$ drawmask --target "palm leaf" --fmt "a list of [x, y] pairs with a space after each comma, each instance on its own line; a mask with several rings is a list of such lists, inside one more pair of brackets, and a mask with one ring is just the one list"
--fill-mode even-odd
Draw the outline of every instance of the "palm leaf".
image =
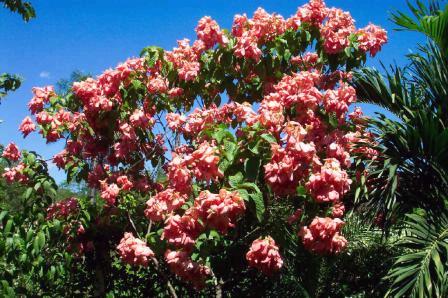
[[413, 15], [411, 16], [402, 12], [396, 12], [392, 14], [391, 18], [393, 22], [399, 26], [398, 30], [407, 30], [420, 32], [424, 34], [439, 46], [443, 53], [447, 53], [448, 49], [448, 41], [446, 37], [448, 34], [448, 5], [446, 5], [444, 11], [440, 10], [440, 7], [436, 1], [431, 1], [427, 8], [422, 2], [418, 0], [414, 6], [408, 2], [408, 5]]
[[446, 287], [446, 283], [448, 254], [448, 219], [445, 215], [439, 216], [431, 220], [426, 219], [423, 215], [412, 214], [407, 216], [406, 225], [407, 225], [406, 234], [400, 245], [409, 251], [398, 258], [386, 277], [393, 282], [387, 296], [391, 297], [442, 297]]

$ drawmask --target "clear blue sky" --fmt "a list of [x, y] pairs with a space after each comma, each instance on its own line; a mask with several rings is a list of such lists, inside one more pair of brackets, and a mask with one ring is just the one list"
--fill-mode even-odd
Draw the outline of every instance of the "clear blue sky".
[[[149, 45], [157, 45], [170, 50], [176, 44], [176, 40], [186, 37], [194, 40], [195, 36], [194, 29], [199, 19], [204, 15], [208, 15], [217, 20], [221, 27], [230, 29], [234, 14], [247, 13], [250, 17], [257, 7], [262, 7], [269, 12], [277, 12], [286, 18], [293, 14], [306, 0], [293, 1], [289, 0], [253, 1], [220, 1], [190, 1], [112, 0], [65, 0], [61, 1], [43, 0], [31, 0], [36, 10], [37, 18], [25, 24], [20, 17], [0, 7], [0, 72], [4, 72], [20, 74], [25, 80], [21, 88], [7, 97], [0, 106], [0, 118], [4, 121], [0, 126], [0, 143], [4, 144], [13, 141], [22, 148], [36, 151], [46, 158], [50, 158], [62, 149], [62, 144], [54, 144], [46, 145], [44, 140], [36, 133], [31, 134], [27, 139], [23, 139], [17, 130], [19, 124], [28, 113], [26, 105], [31, 97], [31, 87], [53, 84], [61, 78], [67, 78], [74, 69], [94, 74], [98, 74], [131, 56], [137, 56], [142, 48]], [[370, 59], [369, 65], [378, 66], [379, 59], [386, 64], [395, 62], [404, 64], [404, 55], [414, 48], [418, 38], [415, 34], [392, 31], [394, 27], [388, 19], [389, 13], [397, 9], [407, 10], [405, 0], [326, 0], [327, 6], [334, 6], [350, 11], [358, 27], [362, 27], [371, 22], [385, 28], [389, 33], [389, 43], [375, 59]], [[64, 174], [57, 171], [53, 165], [50, 170], [58, 182], [64, 179]]]

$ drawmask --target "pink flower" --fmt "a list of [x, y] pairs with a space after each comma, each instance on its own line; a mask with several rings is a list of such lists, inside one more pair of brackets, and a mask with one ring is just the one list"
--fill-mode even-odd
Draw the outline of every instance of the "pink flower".
[[276, 245], [274, 240], [269, 235], [263, 239], [260, 238], [254, 241], [246, 255], [246, 259], [251, 267], [261, 270], [264, 274], [271, 275], [275, 272], [281, 269], [283, 261], [279, 253], [279, 249]]
[[286, 24], [284, 19], [281, 15], [275, 14], [268, 14], [263, 8], [258, 8], [254, 13], [251, 24], [250, 34], [256, 37], [259, 42], [263, 42], [269, 41], [280, 35], [284, 33], [286, 29]]
[[343, 203], [341, 202], [336, 202], [333, 204], [332, 211], [332, 216], [336, 218], [340, 218], [343, 217], [345, 211], [345, 207]]
[[337, 90], [327, 90], [324, 97], [324, 104], [325, 110], [329, 113], [334, 112], [338, 118], [343, 118], [348, 110], [348, 105], [352, 103], [356, 102], [357, 97], [356, 96], [356, 90], [350, 86], [346, 83], [342, 83]]
[[35, 131], [36, 127], [34, 123], [30, 117], [28, 116], [26, 117], [25, 117], [20, 125], [19, 130], [20, 131], [22, 132], [24, 137], [25, 137], [32, 132]]
[[54, 156], [53, 157], [53, 163], [60, 169], [65, 169], [65, 167], [68, 162], [72, 160], [67, 153], [68, 152], [64, 149], [59, 153]]
[[356, 32], [358, 36], [359, 49], [365, 52], [369, 51], [371, 56], [374, 57], [378, 51], [380, 51], [382, 46], [388, 41], [387, 33], [384, 29], [372, 24], [370, 24], [364, 28], [360, 29]]
[[321, 35], [324, 40], [323, 47], [326, 53], [331, 54], [336, 54], [344, 50], [349, 45], [349, 41], [348, 37], [355, 31], [354, 21], [349, 12], [345, 12], [339, 9], [333, 8], [328, 9], [327, 21], [321, 26], [320, 31]]
[[101, 190], [102, 190], [101, 194], [101, 198], [102, 198], [110, 205], [114, 205], [115, 203], [115, 201], [118, 195], [120, 190], [118, 186], [117, 185], [113, 183], [109, 185], [106, 182], [102, 181], [101, 184]]
[[197, 35], [198, 39], [202, 41], [205, 45], [205, 49], [209, 49], [213, 47], [217, 42], [223, 46], [225, 46], [228, 42], [226, 37], [220, 29], [220, 28], [216, 21], [207, 16], [205, 16], [199, 20], [198, 26], [195, 28]]
[[218, 167], [218, 164], [220, 159], [218, 155], [218, 151], [216, 147], [212, 147], [208, 142], [204, 142], [199, 145], [198, 149], [191, 154], [191, 158], [190, 165], [196, 178], [200, 180], [210, 181], [211, 180], [216, 180], [224, 175]]
[[167, 92], [167, 94], [171, 97], [169, 98], [174, 98], [182, 96], [184, 93], [184, 89], [183, 89], [179, 87], [174, 87], [176, 88], [169, 89]]
[[168, 243], [174, 245], [175, 247], [182, 248], [186, 251], [191, 251], [196, 240], [199, 235], [203, 230], [203, 226], [199, 223], [197, 215], [193, 212], [186, 212], [183, 216], [177, 215], [173, 215], [169, 217], [166, 221], [164, 229], [161, 238], [162, 240], [166, 239]]
[[35, 114], [43, 110], [44, 105], [49, 102], [50, 98], [54, 96], [55, 96], [54, 90], [54, 86], [48, 86], [41, 88], [37, 87], [33, 87], [32, 90], [34, 96], [28, 104], [28, 106], [32, 114]]
[[311, 24], [315, 26], [319, 26], [323, 21], [327, 15], [328, 11], [323, 0], [310, 0], [308, 3], [300, 7], [297, 11], [295, 16], [288, 20], [288, 24], [296, 31], [302, 22]]
[[182, 127], [185, 123], [186, 121], [186, 117], [183, 115], [182, 115], [175, 113], [168, 113], [166, 116], [167, 123], [169, 128], [174, 131], [181, 131]]
[[144, 113], [144, 111], [140, 109], [136, 109], [129, 118], [129, 121], [132, 126], [142, 128], [144, 129], [149, 127], [154, 122], [150, 115]]
[[148, 86], [148, 92], [151, 94], [163, 94], [167, 92], [168, 88], [168, 80], [162, 76], [158, 74], [149, 79]]
[[18, 182], [24, 184], [28, 181], [28, 177], [23, 173], [24, 168], [25, 170], [25, 164], [21, 163], [15, 167], [11, 168], [5, 168], [5, 172], [2, 175], [3, 178], [5, 178], [6, 182], [10, 184], [14, 182]]
[[285, 107], [290, 107], [296, 105], [301, 109], [315, 109], [321, 100], [322, 96], [318, 89], [315, 87], [320, 77], [318, 73], [314, 72], [302, 71], [303, 72], [295, 73], [290, 76], [284, 76], [279, 83], [274, 86], [275, 91], [267, 95], [262, 101], [273, 101], [281, 103]]
[[215, 229], [223, 234], [227, 234], [228, 229], [234, 227], [238, 217], [244, 214], [245, 208], [244, 200], [240, 196], [238, 192], [230, 192], [222, 188], [218, 194], [213, 194], [208, 191], [202, 191], [195, 200], [194, 207], [203, 221], [211, 228]]
[[52, 219], [56, 218], [60, 219], [64, 218], [64, 219], [70, 216], [76, 214], [79, 210], [79, 206], [78, 201], [75, 197], [71, 197], [55, 203], [54, 203], [47, 208], [47, 219]]
[[127, 176], [123, 175], [118, 177], [117, 178], [117, 183], [121, 188], [123, 190], [131, 190], [133, 186], [133, 183], [129, 180]]
[[347, 240], [339, 233], [344, 223], [344, 222], [337, 218], [336, 219], [316, 217], [311, 223], [309, 227], [303, 226], [299, 234], [302, 239], [304, 247], [309, 250], [318, 254], [336, 254], [342, 251], [347, 246]]
[[236, 57], [250, 59], [254, 60], [255, 62], [259, 62], [262, 54], [262, 51], [258, 48], [257, 44], [257, 40], [255, 36], [251, 36], [249, 32], [244, 32], [240, 38], [239, 37], [236, 44], [234, 47], [234, 54]]
[[172, 212], [178, 209], [183, 206], [188, 196], [181, 194], [170, 188], [158, 193], [147, 201], [146, 204], [145, 216], [149, 219], [155, 221], [160, 221], [165, 219]]
[[285, 195], [295, 193], [297, 187], [302, 179], [308, 174], [309, 166], [315, 155], [316, 149], [314, 143], [305, 143], [304, 141], [307, 134], [306, 130], [299, 124], [295, 122], [288, 122], [284, 130], [286, 145], [286, 148], [281, 147], [277, 144], [271, 144], [272, 157], [270, 162], [265, 165], [265, 180], [276, 194]]
[[12, 161], [18, 161], [21, 156], [21, 154], [18, 147], [14, 144], [16, 143], [10, 142], [3, 151], [2, 156], [3, 157]]
[[189, 45], [189, 39], [178, 40], [178, 47], [173, 49], [173, 51], [169, 51], [165, 52], [165, 59], [170, 62], [173, 63], [178, 72], [180, 79], [187, 82], [194, 80], [197, 76], [200, 70], [200, 64], [198, 61], [199, 57], [195, 50]]
[[122, 261], [128, 264], [134, 265], [138, 265], [146, 267], [150, 259], [154, 257], [154, 253], [146, 244], [146, 243], [139, 239], [134, 237], [132, 234], [127, 232], [121, 240], [117, 248], [119, 254]]
[[186, 252], [182, 251], [175, 251], [167, 250], [165, 253], [165, 259], [171, 271], [181, 278], [187, 281], [191, 282], [196, 289], [202, 289], [205, 285], [206, 279], [210, 276], [211, 272], [209, 268], [197, 262], [193, 262]]
[[167, 167], [168, 177], [170, 186], [177, 191], [181, 193], [188, 193], [191, 191], [192, 181], [192, 175], [191, 171], [187, 168], [188, 162], [186, 159], [179, 155], [173, 152], [172, 155], [172, 159], [169, 163]]
[[349, 189], [352, 182], [345, 171], [341, 170], [339, 161], [333, 158], [325, 159], [325, 164], [321, 168], [319, 172], [314, 173], [310, 176], [309, 180], [306, 184], [306, 188], [317, 202], [331, 202], [340, 201], [342, 197]]

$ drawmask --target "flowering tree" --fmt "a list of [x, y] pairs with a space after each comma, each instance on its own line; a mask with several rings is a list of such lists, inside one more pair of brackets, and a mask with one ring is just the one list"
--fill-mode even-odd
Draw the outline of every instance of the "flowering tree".
[[[387, 40], [386, 31], [372, 24], [357, 30], [349, 13], [336, 8], [327, 8], [322, 0], [312, 0], [287, 19], [259, 8], [250, 19], [245, 15], [235, 15], [231, 31], [222, 30], [211, 17], [203, 17], [196, 28], [197, 40], [192, 43], [185, 38], [170, 52], [157, 47], [144, 48], [140, 58], [132, 58], [94, 78], [74, 83], [71, 92], [63, 97], [57, 95], [52, 87], [34, 88], [29, 108], [37, 124], [28, 116], [19, 127], [25, 136], [37, 129], [48, 142], [65, 141], [65, 149], [52, 159], [55, 164], [66, 171], [68, 180], [86, 181], [92, 190], [89, 204], [77, 204], [76, 199], [61, 201], [49, 207], [47, 219], [65, 219], [68, 226], [73, 227], [73, 218], [86, 217], [83, 224], [77, 224], [75, 233], [65, 240], [72, 249], [76, 243], [79, 255], [92, 251], [100, 264], [116, 251], [124, 263], [136, 266], [153, 266], [165, 280], [172, 296], [177, 295], [164, 271], [165, 266], [182, 280], [199, 290], [209, 282], [219, 291], [225, 281], [226, 253], [236, 247], [246, 247], [240, 261], [270, 276], [281, 270], [292, 255], [290, 247], [281, 247], [287, 234], [295, 240], [295, 249], [319, 255], [338, 254], [348, 245], [342, 233], [345, 195], [349, 192], [356, 166], [353, 157], [359, 153], [372, 157], [375, 152], [359, 145], [371, 139], [363, 127], [362, 112], [358, 109], [348, 116], [349, 106], [356, 101], [356, 91], [349, 85], [351, 70], [363, 64], [368, 54], [374, 56]], [[11, 169], [3, 174], [11, 181], [27, 181], [23, 169]], [[18, 159], [16, 149], [11, 144], [2, 155], [7, 158]]]

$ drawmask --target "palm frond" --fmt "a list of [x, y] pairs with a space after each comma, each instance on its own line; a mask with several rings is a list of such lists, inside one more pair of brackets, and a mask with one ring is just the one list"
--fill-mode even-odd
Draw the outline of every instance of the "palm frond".
[[420, 32], [424, 34], [439, 46], [443, 53], [447, 53], [448, 49], [448, 41], [446, 37], [448, 34], [448, 4], [443, 11], [437, 1], [430, 1], [428, 6], [425, 6], [421, 0], [417, 0], [415, 6], [408, 2], [408, 5], [412, 13], [412, 16], [399, 11], [392, 14], [391, 20], [400, 27], [396, 30], [407, 30]]
[[446, 281], [448, 254], [448, 219], [445, 215], [439, 216], [434, 220], [428, 220], [422, 215], [412, 214], [408, 216], [406, 223], [408, 227], [406, 230], [406, 235], [403, 239], [400, 245], [409, 251], [398, 258], [388, 274], [386, 278], [392, 281], [392, 286], [386, 296], [393, 297], [442, 297], [446, 287]]
[[370, 68], [364, 68], [355, 72], [353, 76], [353, 85], [356, 89], [358, 98], [360, 102], [375, 104], [387, 110], [402, 119], [406, 119], [412, 116], [412, 111], [419, 108], [421, 103], [415, 99], [419, 96], [419, 91], [414, 84], [409, 83], [405, 76], [405, 71], [399, 67], [393, 66], [390, 71], [384, 69], [385, 75], [383, 76], [378, 70]]
[[448, 124], [448, 56], [442, 52], [440, 50], [433, 42], [429, 42], [428, 44], [419, 46], [417, 53], [408, 55], [411, 62], [409, 69], [410, 79], [412, 83], [419, 87], [422, 93], [422, 98], [434, 113], [437, 113], [442, 120]]

